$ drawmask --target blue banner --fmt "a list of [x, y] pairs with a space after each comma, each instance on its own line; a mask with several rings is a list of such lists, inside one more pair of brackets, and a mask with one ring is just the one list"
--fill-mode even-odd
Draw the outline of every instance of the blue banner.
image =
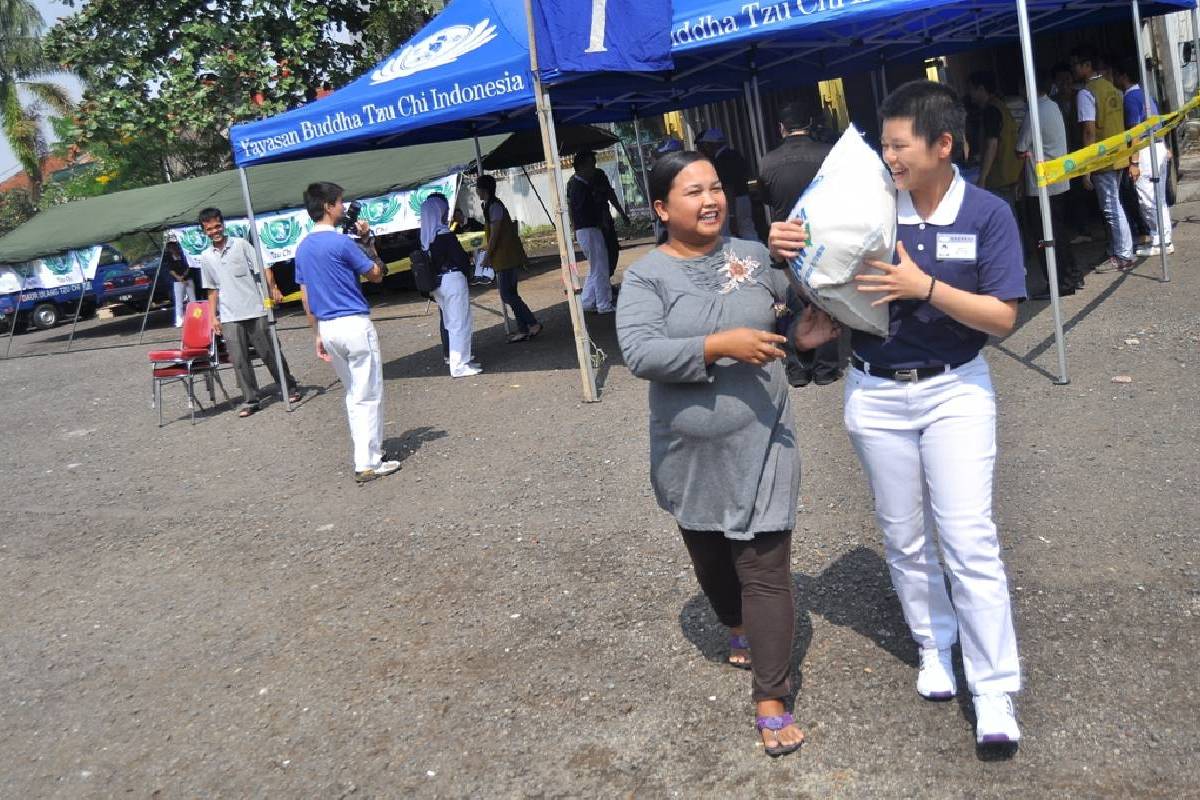
[[672, 68], [670, 30], [672, 19], [672, 4], [667, 0], [534, 0], [533, 6], [539, 71], [548, 81], [562, 74], [606, 71], [619, 72], [639, 72], [668, 70]]

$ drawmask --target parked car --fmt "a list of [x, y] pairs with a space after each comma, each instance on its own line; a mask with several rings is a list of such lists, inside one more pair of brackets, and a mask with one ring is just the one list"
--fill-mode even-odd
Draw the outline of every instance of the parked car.
[[149, 303], [170, 298], [170, 276], [160, 276], [154, 286], [155, 264], [130, 267], [121, 253], [110, 245], [104, 245], [94, 277], [85, 284], [76, 283], [55, 287], [0, 294], [0, 330], [7, 331], [15, 318], [18, 333], [28, 325], [40, 330], [51, 329], [61, 321], [73, 318], [78, 307], [81, 318], [91, 317], [99, 307], [121, 303], [143, 311]]

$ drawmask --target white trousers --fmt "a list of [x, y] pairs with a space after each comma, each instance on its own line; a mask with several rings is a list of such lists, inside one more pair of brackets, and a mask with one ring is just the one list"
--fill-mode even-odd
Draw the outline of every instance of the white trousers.
[[[758, 235], [753, 222], [752, 202], [749, 195], [742, 195], [733, 199], [733, 204], [726, 216], [723, 225], [722, 234], [752, 241], [758, 241]], [[731, 229], [731, 217], [736, 217], [736, 221]]]
[[383, 391], [382, 360], [376, 331], [369, 317], [364, 315], [354, 315], [319, 321], [318, 329], [334, 368], [344, 387], [346, 408], [353, 445], [355, 472], [378, 468], [382, 462], [382, 444], [384, 425], [382, 413]]
[[[1150, 232], [1152, 245], [1157, 246], [1161, 244], [1158, 228], [1158, 216], [1155, 201], [1155, 185], [1152, 181], [1151, 148], [1147, 147], [1139, 151], [1138, 158], [1140, 174], [1135, 184], [1141, 214]], [[1166, 202], [1167, 168], [1168, 164], [1167, 149], [1162, 142], [1156, 142], [1154, 147], [1160, 180], [1157, 186], [1163, 209], [1165, 235], [1161, 238], [1168, 244], [1172, 243], [1170, 209]]]
[[184, 281], [180, 281], [172, 279], [172, 284], [174, 301], [175, 321], [175, 327], [181, 327], [183, 323], [186, 302], [196, 302], [195, 286], [193, 282], [190, 278]]
[[[914, 639], [920, 647], [947, 648], [960, 639], [967, 684], [972, 694], [1019, 691], [1021, 680], [1008, 586], [992, 515], [993, 476], [996, 453], [994, 395], [986, 362], [980, 357], [944, 375], [914, 383], [901, 383], [850, 369], [845, 386], [845, 424], [871, 485], [893, 584]], [[954, 597], [948, 594], [934, 534], [935, 529]]]
[[454, 271], [442, 275], [439, 288], [433, 291], [433, 296], [441, 311], [449, 340], [450, 374], [455, 377], [465, 371], [472, 359], [472, 342], [473, 320], [467, 277], [462, 272]]
[[606, 312], [612, 310], [612, 297], [607, 249], [604, 239], [603, 231], [599, 228], [581, 228], [576, 231], [577, 239], [588, 263], [589, 270], [582, 293], [581, 302], [585, 309]]

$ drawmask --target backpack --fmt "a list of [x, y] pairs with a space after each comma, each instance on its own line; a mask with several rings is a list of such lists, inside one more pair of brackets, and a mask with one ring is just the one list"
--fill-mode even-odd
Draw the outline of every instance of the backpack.
[[440, 286], [440, 277], [435, 271], [429, 252], [418, 247], [410, 254], [411, 272], [416, 290], [422, 295], [427, 297]]

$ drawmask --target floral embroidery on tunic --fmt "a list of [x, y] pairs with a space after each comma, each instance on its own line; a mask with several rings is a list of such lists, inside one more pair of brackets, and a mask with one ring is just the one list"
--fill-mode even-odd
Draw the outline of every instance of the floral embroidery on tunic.
[[725, 262], [718, 270], [726, 279], [725, 283], [719, 289], [719, 294], [728, 294], [746, 284], [753, 284], [758, 283], [754, 276], [761, 268], [761, 264], [749, 257], [741, 258], [728, 249], [725, 253]]

